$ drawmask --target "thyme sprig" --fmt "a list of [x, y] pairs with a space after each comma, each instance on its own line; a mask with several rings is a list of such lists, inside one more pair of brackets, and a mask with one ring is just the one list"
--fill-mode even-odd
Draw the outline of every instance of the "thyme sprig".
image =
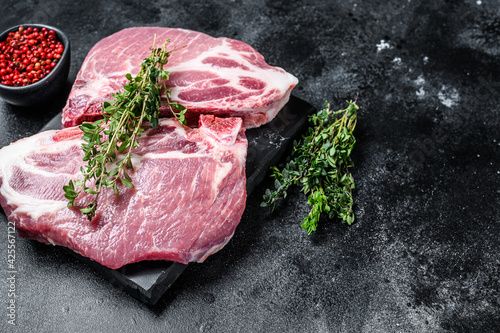
[[[69, 200], [68, 207], [73, 207], [79, 194], [83, 192], [94, 195], [93, 200], [84, 208], [79, 210], [88, 216], [89, 222], [95, 215], [99, 196], [103, 188], [112, 187], [115, 194], [119, 194], [117, 185], [118, 181], [128, 188], [134, 188], [129, 172], [134, 170], [132, 162], [132, 150], [139, 146], [138, 139], [144, 130], [142, 126], [145, 121], [149, 121], [153, 129], [158, 126], [162, 94], [162, 87], [166, 100], [165, 104], [181, 124], [186, 125], [185, 114], [186, 108], [170, 99], [170, 90], [166, 88], [165, 82], [169, 79], [170, 73], [162, 68], [168, 63], [169, 55], [177, 49], [166, 51], [167, 40], [161, 48], [155, 48], [153, 43], [149, 57], [143, 60], [139, 73], [134, 77], [130, 74], [125, 75], [129, 82], [124, 86], [124, 91], [117, 92], [110, 101], [102, 103], [103, 118], [93, 123], [83, 123], [79, 128], [84, 132], [82, 137], [85, 142], [82, 146], [84, 154], [83, 161], [87, 162], [86, 168], [80, 167], [84, 178], [74, 182], [70, 180], [68, 185], [64, 186], [65, 197]], [[117, 159], [118, 155], [123, 155], [122, 159]]]
[[308, 216], [304, 218], [301, 226], [310, 234], [317, 229], [321, 213], [328, 213], [329, 218], [339, 217], [343, 223], [351, 224], [354, 222], [353, 201], [352, 192], [355, 187], [354, 180], [349, 170], [353, 165], [350, 155], [356, 142], [353, 132], [356, 126], [358, 105], [350, 100], [346, 109], [335, 111], [330, 110], [330, 104], [326, 101], [324, 109], [309, 117], [310, 126], [299, 142], [295, 141], [293, 149], [288, 161], [282, 170], [275, 166], [271, 168], [272, 172], [271, 176], [275, 179], [274, 190], [266, 189], [261, 206], [268, 206], [274, 208], [278, 199], [287, 197], [287, 190], [293, 185], [302, 186], [301, 191], [308, 195], [307, 203], [312, 206]]

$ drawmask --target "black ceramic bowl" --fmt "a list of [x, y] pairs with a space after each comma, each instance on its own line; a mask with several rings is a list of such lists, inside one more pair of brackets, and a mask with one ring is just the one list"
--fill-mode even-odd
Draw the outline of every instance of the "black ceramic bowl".
[[[51, 26], [39, 24], [22, 24], [25, 28], [30, 27], [36, 27], [40, 29], [44, 27], [50, 30], [55, 30], [57, 39], [64, 45], [64, 51], [59, 61], [49, 74], [39, 81], [25, 86], [17, 87], [0, 84], [0, 97], [11, 104], [19, 106], [30, 106], [47, 102], [55, 96], [65, 87], [69, 71], [70, 63], [70, 42], [68, 37], [60, 30]], [[21, 25], [17, 25], [3, 32], [0, 36], [0, 41], [5, 41], [9, 32], [17, 31]]]

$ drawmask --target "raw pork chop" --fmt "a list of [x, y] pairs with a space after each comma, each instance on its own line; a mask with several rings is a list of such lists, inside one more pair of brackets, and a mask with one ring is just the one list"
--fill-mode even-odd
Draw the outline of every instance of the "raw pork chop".
[[[202, 33], [188, 30], [153, 27], [139, 27], [122, 30], [98, 42], [90, 51], [83, 63], [63, 111], [63, 127], [75, 126], [83, 122], [97, 119], [101, 113], [100, 107], [102, 102], [109, 99], [113, 93], [121, 89], [127, 81], [125, 75], [129, 73], [136, 75], [144, 58], [148, 57], [156, 33], [156, 46], [170, 38], [169, 48], [182, 48], [173, 52], [165, 69], [172, 73], [168, 82], [172, 98], [188, 108], [190, 122], [196, 121], [200, 114], [211, 114], [224, 117], [235, 116], [242, 117], [246, 128], [257, 127], [271, 121], [288, 100], [291, 90], [297, 85], [297, 79], [282, 69], [268, 65], [261, 54], [247, 44], [236, 40], [225, 38], [214, 38]], [[162, 116], [167, 116], [171, 113], [164, 107]]]
[[78, 208], [69, 209], [62, 188], [71, 179], [75, 180], [81, 178], [80, 167], [83, 163], [81, 132], [77, 126], [57, 131], [47, 131], [16, 142], [0, 150], [0, 202], [9, 220], [15, 223], [20, 236], [35, 239], [44, 243], [65, 246], [110, 268], [118, 268], [126, 264], [146, 260], [169, 260], [183, 263], [200, 262], [223, 247], [231, 238], [245, 209], [246, 191], [245, 165], [247, 142], [240, 118], [218, 118], [210, 115], [200, 117], [200, 128], [186, 131], [176, 120], [166, 118], [161, 120], [158, 128], [146, 130], [133, 157], [135, 171], [131, 174], [135, 186], [132, 190], [119, 184], [120, 195], [116, 196], [111, 189], [105, 189], [99, 198], [97, 214], [91, 222], [77, 209], [89, 203], [91, 198], [80, 195]]

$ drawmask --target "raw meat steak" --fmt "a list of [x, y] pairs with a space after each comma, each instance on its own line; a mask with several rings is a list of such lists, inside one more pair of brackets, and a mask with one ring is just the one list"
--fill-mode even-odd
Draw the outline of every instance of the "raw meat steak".
[[[126, 73], [137, 74], [143, 59], [148, 56], [156, 33], [156, 46], [170, 38], [169, 48], [182, 48], [173, 52], [165, 69], [172, 73], [168, 82], [172, 98], [188, 108], [187, 117], [191, 123], [196, 122], [200, 114], [211, 114], [222, 117], [235, 116], [242, 117], [246, 128], [257, 127], [271, 121], [288, 100], [291, 92], [298, 82], [296, 78], [282, 69], [268, 65], [261, 54], [247, 44], [236, 40], [225, 38], [214, 38], [202, 33], [188, 30], [153, 27], [136, 27], [120, 31], [98, 42], [90, 51], [83, 63], [63, 111], [63, 127], [75, 126], [83, 122], [97, 119], [101, 115], [100, 104], [110, 98], [111, 94], [121, 89], [127, 81], [125, 77]], [[170, 116], [170, 111], [163, 107], [162, 116]]]
[[80, 168], [83, 164], [81, 131], [77, 126], [57, 131], [47, 131], [18, 141], [0, 150], [0, 202], [9, 220], [14, 223], [20, 236], [35, 239], [44, 243], [65, 246], [110, 268], [118, 268], [126, 264], [146, 260], [169, 260], [183, 263], [200, 262], [223, 247], [231, 238], [245, 209], [246, 191], [245, 164], [247, 143], [241, 118], [219, 118], [209, 115], [200, 117], [200, 128], [186, 130], [175, 120], [168, 118], [161, 119], [157, 129], [147, 129], [140, 140], [140, 147], [136, 149], [133, 158], [135, 170], [131, 175], [135, 186], [132, 190], [119, 184], [120, 195], [116, 196], [111, 189], [105, 189], [101, 194], [96, 215], [90, 223], [79, 210], [92, 200], [87, 194], [77, 197], [78, 207], [69, 209], [62, 188], [71, 179], [76, 180], [81, 178]]

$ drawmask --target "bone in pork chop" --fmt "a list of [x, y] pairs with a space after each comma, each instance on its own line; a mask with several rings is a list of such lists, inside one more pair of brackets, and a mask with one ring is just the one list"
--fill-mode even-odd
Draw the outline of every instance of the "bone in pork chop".
[[[111, 98], [111, 94], [123, 88], [127, 81], [125, 76], [128, 72], [134, 76], [138, 73], [142, 60], [148, 56], [156, 34], [156, 44], [161, 43], [167, 39], [171, 40], [168, 48], [180, 48], [172, 53], [165, 68], [172, 74], [167, 82], [172, 99], [184, 105], [188, 110], [186, 117], [191, 124], [196, 122], [200, 114], [212, 114], [220, 117], [237, 116], [242, 118], [246, 128], [258, 127], [272, 120], [289, 99], [290, 93], [298, 82], [296, 78], [282, 69], [268, 65], [261, 54], [244, 42], [226, 38], [214, 38], [202, 33], [188, 30], [153, 27], [137, 27], [125, 29], [99, 41], [90, 51], [83, 63], [63, 111], [63, 127], [75, 126], [85, 121], [93, 121], [101, 116], [101, 103]], [[161, 108], [162, 116], [168, 116], [172, 114], [166, 108]]]
[[183, 263], [203, 261], [206, 257], [222, 248], [231, 238], [241, 218], [245, 207], [246, 193], [245, 163], [247, 148], [247, 142], [240, 118], [219, 118], [201, 115], [200, 127], [192, 130], [183, 128], [177, 121], [169, 118], [161, 119], [157, 129], [148, 128], [139, 140], [140, 147], [135, 150], [132, 159], [136, 171], [130, 173], [135, 187], [131, 189], [119, 184], [119, 196], [114, 195], [112, 188], [105, 188], [100, 196], [96, 216], [90, 221], [78, 210], [90, 202], [91, 198], [81, 195], [75, 208], [68, 208], [62, 187], [71, 179], [76, 180], [81, 178], [80, 168], [83, 164], [82, 133], [78, 127], [72, 127], [57, 131], [47, 131], [18, 141], [0, 150], [0, 202], [9, 221], [14, 222], [20, 236], [36, 239], [44, 243], [65, 246], [110, 268], [118, 268], [126, 264], [146, 260], [169, 260]]

